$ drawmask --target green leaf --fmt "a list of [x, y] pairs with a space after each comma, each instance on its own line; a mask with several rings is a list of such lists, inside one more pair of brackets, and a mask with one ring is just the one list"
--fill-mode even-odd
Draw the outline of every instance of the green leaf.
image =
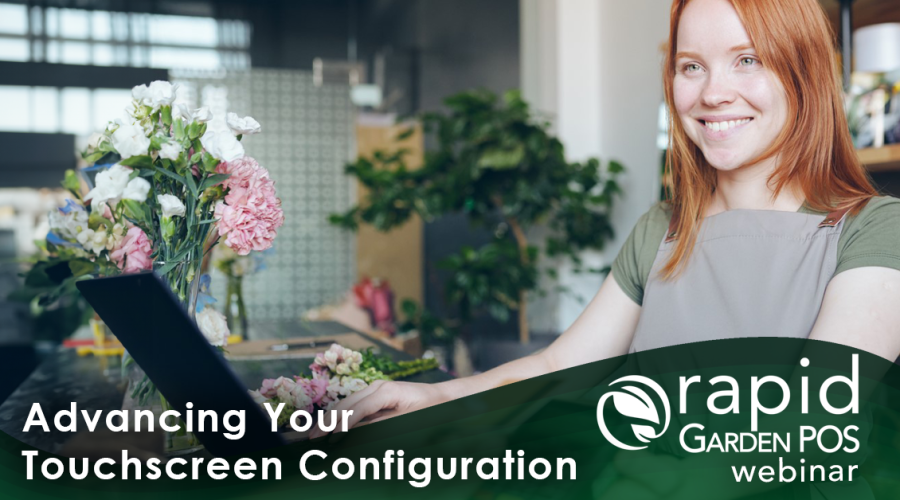
[[399, 134], [397, 135], [395, 140], [398, 141], [402, 141], [409, 138], [410, 137], [414, 134], [415, 130], [415, 128], [411, 127], [403, 131]]
[[168, 127], [172, 125], [172, 106], [162, 106], [161, 111], [161, 118], [164, 125]]
[[525, 153], [525, 149], [523, 145], [519, 144], [514, 149], [490, 149], [484, 152], [480, 157], [477, 164], [479, 168], [506, 169], [517, 168], [524, 158]]
[[220, 161], [207, 152], [204, 152], [202, 158], [203, 169], [207, 172], [211, 172], [215, 171], [216, 166], [220, 163]]
[[194, 198], [197, 198], [199, 195], [199, 193], [197, 185], [193, 175], [191, 172], [186, 172], [184, 178], [189, 189]]
[[89, 219], [89, 227], [96, 230], [100, 225], [104, 225], [108, 228], [112, 228], [114, 225], [112, 221], [100, 215], [96, 210], [90, 214]]
[[206, 219], [208, 220], [203, 220], [197, 223], [197, 225], [203, 225], [215, 223], [219, 221], [219, 219]]
[[174, 259], [163, 266], [155, 271], [159, 276], [164, 276], [180, 263], [182, 263], [178, 260]]
[[138, 221], [144, 225], [147, 226], [151, 225], [152, 221], [152, 215], [149, 206], [145, 203], [141, 203], [135, 200], [124, 199], [119, 203], [123, 204], [125, 215], [131, 219]]
[[174, 121], [174, 125], [173, 129], [174, 137], [176, 141], [181, 142], [185, 139], [186, 135], [185, 127], [184, 125], [184, 121], [179, 119]]
[[203, 191], [229, 178], [231, 174], [213, 174], [206, 177], [203, 181], [200, 186], [200, 191]]
[[179, 182], [184, 185], [187, 185], [185, 178], [173, 172], [154, 166], [153, 168], [158, 172], [175, 180]]
[[142, 155], [138, 156], [133, 156], [126, 159], [121, 160], [119, 163], [124, 166], [143, 168], [149, 168], [153, 167], [153, 161], [151, 157], [147, 155]]
[[201, 125], [197, 122], [192, 122], [187, 129], [187, 134], [190, 140], [195, 140], [201, 136], [201, 130], [200, 132]]
[[81, 185], [79, 177], [77, 173], [73, 169], [69, 169], [65, 171], [64, 181], [63, 179], [62, 184], [64, 188], [65, 188], [80, 199]]
[[203, 152], [195, 152], [191, 157], [189, 163], [191, 164], [195, 164], [199, 163], [202, 159]]
[[95, 269], [95, 264], [89, 261], [77, 259], [69, 261], [68, 265], [72, 273], [73, 277], [78, 277], [87, 275], [93, 273]]
[[104, 156], [108, 153], [99, 150], [89, 154], [83, 155], [83, 159], [89, 164], [94, 164]]

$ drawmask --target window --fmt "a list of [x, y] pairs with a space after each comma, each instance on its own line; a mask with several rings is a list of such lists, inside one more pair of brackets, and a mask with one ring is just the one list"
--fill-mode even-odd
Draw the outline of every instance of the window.
[[167, 69], [240, 69], [249, 67], [250, 25], [246, 21], [183, 16], [68, 9], [0, 3], [0, 60], [43, 62], [88, 65], [148, 67]]
[[93, 89], [70, 87], [60, 89], [51, 87], [0, 86], [0, 101], [4, 107], [4, 113], [0, 113], [0, 131], [55, 133], [67, 133], [84, 136], [104, 129], [109, 122], [121, 117], [131, 100], [131, 91], [122, 89]]

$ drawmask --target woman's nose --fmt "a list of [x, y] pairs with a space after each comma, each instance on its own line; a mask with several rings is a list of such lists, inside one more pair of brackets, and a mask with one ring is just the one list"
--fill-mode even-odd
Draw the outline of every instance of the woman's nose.
[[706, 107], [715, 107], [730, 103], [734, 101], [737, 94], [730, 82], [727, 76], [720, 73], [711, 73], [702, 92], [701, 99]]

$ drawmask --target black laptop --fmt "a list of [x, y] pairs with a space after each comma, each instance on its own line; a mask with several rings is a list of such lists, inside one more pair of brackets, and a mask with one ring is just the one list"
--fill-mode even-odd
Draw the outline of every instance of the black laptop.
[[223, 432], [194, 432], [210, 453], [221, 456], [251, 453], [287, 444], [283, 435], [271, 431], [271, 422], [264, 410], [256, 404], [221, 353], [209, 343], [186, 313], [168, 285], [152, 272], [140, 273], [78, 281], [77, 287], [93, 308], [145, 372], [173, 408], [184, 414], [188, 402], [193, 403], [192, 410], [214, 410], [221, 418], [228, 410], [243, 410], [245, 414], [245, 434], [241, 439], [229, 440]]

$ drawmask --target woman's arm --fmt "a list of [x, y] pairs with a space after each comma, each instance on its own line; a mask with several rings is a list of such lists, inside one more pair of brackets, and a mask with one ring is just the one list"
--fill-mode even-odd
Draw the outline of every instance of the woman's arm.
[[[373, 421], [391, 417], [483, 391], [513, 382], [538, 376], [554, 371], [624, 354], [629, 347], [640, 313], [641, 308], [622, 292], [611, 273], [583, 313], [553, 344], [540, 353], [515, 360], [481, 374], [431, 385], [400, 382], [388, 382], [378, 381], [342, 401], [334, 408], [339, 416], [342, 410], [353, 410], [349, 423], [350, 428], [363, 420]], [[324, 434], [316, 428], [310, 434], [311, 439]]]
[[882, 267], [862, 267], [840, 273], [829, 282], [819, 314], [810, 336], [811, 339], [839, 343], [875, 354], [894, 362], [900, 354], [900, 271]]

